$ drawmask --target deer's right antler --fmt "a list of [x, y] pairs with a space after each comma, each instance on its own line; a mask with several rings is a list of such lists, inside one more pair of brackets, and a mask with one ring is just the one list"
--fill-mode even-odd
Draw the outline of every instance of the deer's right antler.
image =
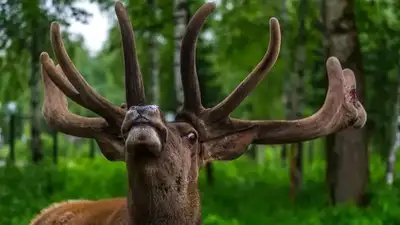
[[[58, 24], [54, 22], [51, 25], [51, 40], [54, 52], [59, 65], [55, 66], [47, 53], [42, 53], [41, 56], [43, 83], [45, 87], [45, 97], [43, 107], [43, 113], [50, 126], [64, 133], [80, 137], [95, 138], [103, 153], [108, 159], [113, 160], [121, 159], [123, 152], [123, 144], [120, 132], [120, 128], [126, 112], [126, 107], [119, 107], [114, 105], [95, 91], [86, 81], [73, 64], [66, 51], [61, 37], [60, 28]], [[142, 78], [136, 52], [133, 30], [127, 14], [121, 2], [116, 2], [115, 9], [120, 26], [124, 55], [126, 96], [128, 108], [133, 105], [140, 105], [145, 103], [145, 97]], [[68, 109], [66, 96], [78, 104], [101, 116], [94, 118], [84, 117], [71, 113]], [[116, 152], [121, 154], [114, 155]]]

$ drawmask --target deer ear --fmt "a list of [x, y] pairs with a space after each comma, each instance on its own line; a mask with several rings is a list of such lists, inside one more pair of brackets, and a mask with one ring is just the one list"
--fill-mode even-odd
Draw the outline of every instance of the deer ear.
[[124, 150], [124, 146], [120, 141], [116, 140], [106, 137], [100, 137], [95, 139], [102, 153], [108, 161], [124, 161], [125, 157]]
[[254, 139], [256, 133], [254, 129], [243, 131], [232, 134], [219, 138], [213, 139], [202, 144], [203, 162], [206, 162], [214, 160], [232, 160], [237, 158], [243, 154]]

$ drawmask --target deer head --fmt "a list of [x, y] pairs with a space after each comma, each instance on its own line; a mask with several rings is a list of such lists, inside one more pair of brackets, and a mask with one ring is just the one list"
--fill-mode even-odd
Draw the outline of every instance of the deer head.
[[[365, 124], [367, 115], [363, 107], [355, 95], [356, 82], [353, 72], [348, 69], [342, 70], [340, 63], [335, 57], [329, 58], [326, 63], [329, 85], [325, 101], [322, 107], [312, 116], [297, 120], [244, 120], [233, 118], [229, 115], [260, 82], [271, 69], [278, 57], [281, 39], [278, 20], [274, 18], [270, 19], [270, 43], [267, 51], [263, 58], [255, 68], [222, 102], [211, 108], [203, 108], [195, 64], [196, 42], [200, 31], [207, 17], [215, 8], [215, 3], [206, 3], [195, 13], [188, 25], [182, 41], [181, 56], [181, 69], [184, 98], [183, 106], [178, 112], [174, 122], [166, 122], [158, 106], [146, 104], [141, 72], [136, 54], [133, 30], [125, 9], [121, 3], [117, 1], [115, 8], [120, 26], [124, 56], [125, 76], [126, 106], [122, 107], [115, 106], [96, 92], [85, 80], [73, 64], [64, 47], [61, 38], [59, 24], [51, 23], [51, 39], [55, 55], [59, 64], [57, 67], [45, 52], [41, 54], [42, 71], [45, 94], [43, 113], [50, 126], [63, 133], [76, 136], [95, 139], [105, 157], [111, 161], [124, 161], [127, 167], [129, 188], [127, 214], [132, 224], [200, 224], [200, 204], [197, 184], [199, 167], [212, 160], [232, 160], [242, 155], [250, 144], [281, 144], [311, 140], [349, 127], [360, 128]], [[101, 116], [93, 118], [84, 117], [71, 113], [68, 109], [66, 97]]]

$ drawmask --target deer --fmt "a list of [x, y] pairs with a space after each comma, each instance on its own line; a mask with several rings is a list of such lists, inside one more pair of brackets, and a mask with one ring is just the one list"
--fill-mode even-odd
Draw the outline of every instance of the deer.
[[[95, 200], [78, 199], [55, 203], [45, 208], [31, 221], [30, 225], [48, 225], [52, 224], [75, 225], [202, 225], [200, 197], [198, 186], [199, 171], [208, 161], [228, 161], [236, 159], [242, 155], [250, 144], [268, 145], [300, 142], [319, 138], [348, 128], [359, 129], [366, 125], [367, 113], [356, 95], [356, 82], [354, 73], [349, 69], [343, 69], [339, 60], [333, 56], [327, 59], [326, 64], [328, 87], [324, 102], [320, 109], [310, 116], [295, 120], [249, 120], [234, 118], [230, 115], [264, 78], [272, 68], [278, 58], [281, 42], [279, 21], [274, 16], [269, 20], [270, 30], [270, 41], [267, 51], [259, 63], [235, 89], [213, 108], [203, 108], [196, 68], [196, 46], [199, 33], [207, 18], [216, 9], [216, 4], [212, 2], [206, 3], [199, 8], [188, 23], [182, 40], [181, 55], [181, 77], [184, 95], [183, 105], [177, 111], [174, 121], [166, 121], [159, 107], [146, 102], [142, 76], [137, 55], [133, 28], [125, 8], [119, 0], [114, 5], [120, 29], [123, 52], [125, 92], [125, 103], [120, 106], [115, 105], [99, 94], [89, 85], [70, 59], [62, 41], [60, 27], [56, 22], [51, 22], [50, 37], [57, 65], [46, 52], [41, 53], [40, 57], [44, 95], [42, 110], [43, 115], [50, 127], [62, 133], [79, 137], [95, 139], [102, 153], [108, 161], [126, 163], [128, 196], [118, 198]], [[69, 112], [67, 98], [98, 115], [95, 117], [85, 117]]]

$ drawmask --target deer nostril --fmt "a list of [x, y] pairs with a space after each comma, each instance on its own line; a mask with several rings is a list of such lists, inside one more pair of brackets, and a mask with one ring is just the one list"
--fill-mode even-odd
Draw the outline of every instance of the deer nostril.
[[149, 105], [146, 107], [148, 107], [150, 111], [158, 111], [159, 109], [160, 108], [156, 105]]
[[136, 112], [140, 115], [144, 114], [146, 110], [144, 107], [136, 107]]
[[146, 105], [144, 106], [136, 106], [133, 108], [139, 115], [143, 115], [144, 114], [149, 113], [153, 114], [159, 111], [158, 106], [154, 105]]

